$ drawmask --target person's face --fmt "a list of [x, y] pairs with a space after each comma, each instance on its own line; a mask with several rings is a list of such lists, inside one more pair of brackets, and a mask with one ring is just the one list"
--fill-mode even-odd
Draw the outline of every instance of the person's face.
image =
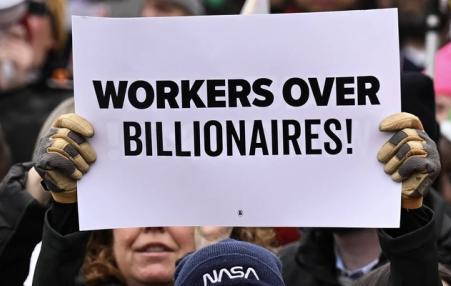
[[357, 2], [357, 0], [295, 0], [295, 2], [299, 7], [307, 12], [311, 12], [332, 11], [338, 11], [345, 10], [354, 9]]
[[[0, 64], [2, 64], [2, 69], [0, 73], [0, 90], [5, 90], [26, 84], [28, 74], [34, 69], [38, 69], [43, 66], [47, 58], [48, 53], [54, 47], [54, 40], [52, 34], [52, 29], [50, 20], [48, 16], [38, 16], [30, 15], [20, 21], [11, 25], [7, 28], [0, 31]], [[5, 64], [9, 64], [14, 72], [9, 74], [4, 70]]]
[[451, 174], [446, 173], [442, 173], [439, 178], [440, 182], [440, 191], [443, 197], [448, 204], [451, 204]]
[[442, 171], [446, 172], [451, 174], [451, 141], [450, 141], [443, 136], [440, 139], [438, 146], [440, 154], [440, 156], [442, 160]]
[[47, 56], [51, 49], [54, 49], [55, 41], [52, 34], [52, 30], [51, 21], [49, 16], [28, 16], [27, 23], [30, 35], [29, 40], [30, 45], [33, 50], [34, 60], [33, 64], [35, 68], [39, 68], [46, 62]]
[[451, 108], [451, 97], [447, 96], [437, 96], [436, 99], [436, 118], [438, 122], [442, 122], [447, 119], [449, 112], [450, 114]]
[[118, 229], [113, 230], [113, 251], [116, 262], [128, 285], [140, 285], [168, 283], [172, 282], [176, 261], [195, 249], [194, 236], [194, 227], [150, 227], [148, 228], [140, 228]]
[[175, 5], [166, 0], [146, 0], [144, 6], [142, 12], [141, 11], [143, 17], [147, 17], [176, 16], [186, 16], [187, 12], [182, 8], [177, 5]]
[[439, 142], [439, 148], [442, 166], [442, 172], [439, 178], [440, 182], [440, 191], [447, 202], [451, 204], [451, 142], [444, 137], [442, 137]]

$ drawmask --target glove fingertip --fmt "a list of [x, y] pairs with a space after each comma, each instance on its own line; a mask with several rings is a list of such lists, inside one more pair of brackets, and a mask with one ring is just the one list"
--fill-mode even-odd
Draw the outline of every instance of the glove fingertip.
[[410, 128], [424, 130], [423, 126], [419, 118], [412, 114], [404, 112], [399, 112], [401, 113], [396, 113], [389, 116], [382, 120], [379, 126], [380, 131], [389, 132], [400, 130], [406, 128]]
[[395, 161], [390, 160], [386, 165], [385, 163], [384, 170], [386, 174], [392, 174], [396, 169], [399, 164], [399, 159], [397, 162]]
[[83, 175], [81, 171], [77, 169], [75, 169], [75, 170], [71, 176], [72, 178], [76, 180], [80, 180], [81, 179]]
[[397, 170], [396, 172], [391, 175], [392, 180], [396, 182], [402, 182], [403, 180], [403, 179]]
[[81, 152], [80, 152], [82, 156], [89, 164], [95, 162], [97, 158], [97, 156], [95, 151], [91, 146], [87, 144], [83, 144], [83, 146], [80, 146]]
[[78, 115], [74, 113], [68, 113], [70, 114], [65, 114], [61, 116], [55, 121], [54, 126], [56, 127], [63, 128], [67, 128], [71, 130], [80, 134], [85, 137], [90, 137], [94, 136], [94, 130], [91, 124], [85, 119]]
[[385, 161], [385, 156], [382, 154], [378, 153], [377, 156], [377, 160], [382, 163], [386, 162]]
[[377, 158], [379, 162], [384, 163], [390, 158], [390, 155], [393, 149], [393, 147], [386, 144], [384, 144], [378, 152], [377, 154]]

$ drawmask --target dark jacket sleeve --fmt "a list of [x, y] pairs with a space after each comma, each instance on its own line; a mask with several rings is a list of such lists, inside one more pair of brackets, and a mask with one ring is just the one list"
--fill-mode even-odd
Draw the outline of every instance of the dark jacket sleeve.
[[76, 204], [61, 204], [53, 203], [52, 207], [46, 212], [43, 234], [41, 251], [38, 260], [33, 279], [33, 286], [45, 286], [76, 285], [76, 279], [80, 271], [85, 255], [86, 246], [91, 232], [82, 232], [78, 231], [78, 216]]
[[12, 167], [7, 175], [0, 184], [0, 285], [23, 285], [29, 271], [30, 258], [34, 248], [41, 239], [44, 216], [46, 207], [37, 202], [25, 189], [26, 174], [32, 165], [26, 163], [24, 164], [18, 164]]
[[379, 231], [380, 243], [384, 254], [388, 259], [390, 264], [380, 268], [365, 277], [355, 285], [372, 285], [376, 286], [380, 285], [399, 286], [433, 286], [442, 285], [439, 277], [436, 242], [435, 223], [434, 212], [425, 206], [417, 210], [401, 210], [401, 226], [397, 229], [383, 229]]
[[451, 264], [451, 219], [450, 215], [451, 211], [451, 208], [438, 193], [437, 191], [431, 189], [425, 199], [424, 203], [430, 208], [434, 211], [435, 217], [435, 228], [436, 232], [438, 257], [439, 262], [447, 265]]

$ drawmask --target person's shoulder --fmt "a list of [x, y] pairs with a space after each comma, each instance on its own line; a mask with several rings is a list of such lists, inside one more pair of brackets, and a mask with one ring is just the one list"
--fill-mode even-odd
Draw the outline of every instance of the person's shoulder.
[[370, 286], [389, 285], [390, 269], [390, 264], [388, 263], [370, 272], [358, 280], [352, 285], [354, 286]]

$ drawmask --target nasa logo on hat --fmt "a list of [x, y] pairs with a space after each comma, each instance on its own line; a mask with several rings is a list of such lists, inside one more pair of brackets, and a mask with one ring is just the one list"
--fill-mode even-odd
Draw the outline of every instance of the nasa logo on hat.
[[229, 279], [249, 279], [260, 280], [257, 273], [255, 269], [251, 267], [235, 266], [229, 268], [214, 269], [211, 273], [204, 273], [203, 278], [203, 285], [206, 286], [215, 284], [220, 283], [224, 280]]

